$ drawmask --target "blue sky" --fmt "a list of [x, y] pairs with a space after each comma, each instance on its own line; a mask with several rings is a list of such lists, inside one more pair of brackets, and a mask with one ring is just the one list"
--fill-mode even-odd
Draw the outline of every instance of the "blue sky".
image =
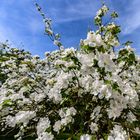
[[[51, 51], [57, 49], [49, 39], [48, 37], [44, 35], [44, 25], [40, 16], [36, 9], [34, 3], [37, 2], [41, 6], [43, 11], [45, 12], [47, 16], [51, 18], [53, 22], [53, 27], [55, 31], [61, 34], [62, 40], [65, 47], [78, 47], [80, 39], [86, 38], [87, 31], [90, 26], [94, 31], [95, 27], [93, 24], [93, 17], [95, 16], [96, 12], [101, 6], [101, 0], [43, 0], [0, 0], [0, 41], [9, 40], [13, 47], [23, 48], [28, 51], [29, 51], [34, 55], [39, 54], [42, 58], [46, 51]], [[136, 49], [137, 54], [140, 54], [140, 0], [105, 0], [110, 9], [117, 11], [119, 15], [119, 20], [118, 18], [117, 22], [120, 26], [121, 24], [122, 32], [120, 35], [122, 43], [127, 42], [125, 41], [130, 40], [134, 42], [132, 46]]]

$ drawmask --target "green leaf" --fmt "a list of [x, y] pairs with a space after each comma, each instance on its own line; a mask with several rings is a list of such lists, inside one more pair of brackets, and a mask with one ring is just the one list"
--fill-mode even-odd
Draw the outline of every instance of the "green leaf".
[[2, 104], [4, 106], [9, 106], [13, 105], [12, 101], [9, 99], [5, 100]]
[[50, 127], [45, 130], [47, 132], [51, 132], [51, 127]]
[[118, 16], [117, 12], [114, 11], [111, 15], [112, 18], [117, 18]]

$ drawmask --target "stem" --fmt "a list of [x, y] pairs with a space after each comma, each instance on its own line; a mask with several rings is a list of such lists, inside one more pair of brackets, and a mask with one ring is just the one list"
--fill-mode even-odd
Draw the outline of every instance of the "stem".
[[127, 65], [126, 61], [122, 69], [118, 74], [119, 75], [125, 70], [128, 68], [126, 67]]

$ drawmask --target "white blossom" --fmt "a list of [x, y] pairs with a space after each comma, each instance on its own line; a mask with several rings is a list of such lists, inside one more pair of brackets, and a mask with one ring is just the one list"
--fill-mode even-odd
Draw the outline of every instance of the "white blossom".
[[29, 122], [29, 121], [35, 117], [36, 115], [37, 114], [33, 111], [19, 111], [14, 117], [10, 116], [8, 116], [6, 117], [6, 121], [7, 125], [11, 126], [12, 127], [13, 127], [17, 124], [22, 123], [26, 126]]
[[58, 121], [56, 121], [53, 127], [53, 130], [58, 133], [59, 133], [60, 130], [62, 125], [60, 120]]
[[90, 126], [90, 131], [91, 129], [92, 134], [98, 131], [98, 125], [97, 124], [92, 122]]
[[43, 131], [44, 133], [46, 129], [50, 127], [50, 121], [47, 117], [45, 118], [40, 118], [40, 119], [37, 125], [37, 134], [39, 135], [43, 133]]
[[123, 129], [121, 126], [117, 125], [115, 125], [113, 129], [112, 131], [111, 129], [111, 133], [108, 137], [108, 140], [128, 140], [128, 137], [126, 131], [124, 130]]

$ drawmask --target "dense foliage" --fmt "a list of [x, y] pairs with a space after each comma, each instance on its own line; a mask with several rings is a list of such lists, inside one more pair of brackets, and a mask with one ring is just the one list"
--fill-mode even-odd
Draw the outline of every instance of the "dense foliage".
[[[104, 4], [95, 17], [95, 23], [97, 26], [97, 31], [89, 31], [86, 39], [80, 41], [80, 50], [78, 50], [71, 48], [64, 49], [60, 40], [60, 36], [52, 31], [50, 18], [48, 20], [42, 12], [40, 7], [37, 4], [37, 7], [43, 17], [46, 27], [45, 29], [47, 34], [59, 48], [59, 50], [47, 53], [45, 58], [41, 59], [37, 56], [31, 56], [31, 54], [22, 50], [15, 49], [11, 49], [6, 45], [1, 44], [0, 73], [1, 86], [0, 89], [0, 127], [1, 135], [15, 135], [14, 137], [19, 140], [32, 138], [38, 140], [77, 139], [76, 136], [80, 136], [84, 134], [91, 134], [95, 139], [122, 140], [135, 139], [140, 133], [140, 58], [136, 55], [131, 47], [129, 42], [125, 43], [125, 46], [116, 53], [114, 48], [120, 45], [118, 35], [121, 31], [120, 27], [111, 21], [105, 24], [103, 24], [103, 17], [107, 14], [109, 9]], [[114, 11], [111, 15], [111, 20], [112, 20], [118, 17], [117, 13]], [[63, 135], [66, 138], [62, 138]]]

